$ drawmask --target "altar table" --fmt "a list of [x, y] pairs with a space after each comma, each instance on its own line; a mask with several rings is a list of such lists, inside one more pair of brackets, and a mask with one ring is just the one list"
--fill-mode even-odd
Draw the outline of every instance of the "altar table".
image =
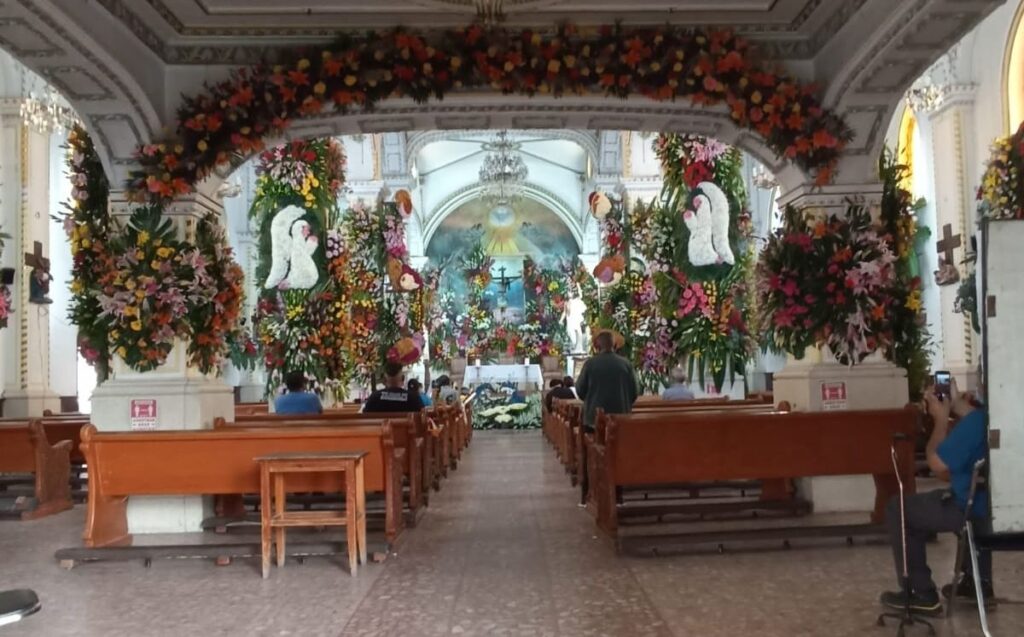
[[520, 389], [538, 389], [543, 383], [543, 378], [540, 366], [536, 364], [487, 364], [478, 366], [474, 365], [467, 365], [465, 372], [464, 385], [469, 386], [479, 385], [485, 383], [497, 384], [506, 383], [516, 383]]

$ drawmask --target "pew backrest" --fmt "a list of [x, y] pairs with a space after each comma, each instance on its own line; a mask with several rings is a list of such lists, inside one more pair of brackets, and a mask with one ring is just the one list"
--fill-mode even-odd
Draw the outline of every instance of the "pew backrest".
[[605, 439], [609, 465], [616, 485], [639, 485], [692, 480], [766, 479], [821, 475], [871, 474], [893, 474], [890, 446], [896, 444], [900, 456], [913, 464], [913, 443], [920, 413], [910, 408], [898, 410], [770, 413], [725, 411], [684, 415], [640, 414], [607, 416]]

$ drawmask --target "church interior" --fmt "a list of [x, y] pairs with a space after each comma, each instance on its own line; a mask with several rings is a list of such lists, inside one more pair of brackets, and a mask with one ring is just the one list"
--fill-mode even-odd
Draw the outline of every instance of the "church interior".
[[0, 636], [183, 635], [833, 636], [898, 635], [1024, 635], [1024, 420], [1015, 405], [1024, 376], [1024, 290], [1019, 279], [1024, 228], [1024, 0], [641, 0], [344, 0], [297, 3], [284, 0], [16, 0], [0, 7]]

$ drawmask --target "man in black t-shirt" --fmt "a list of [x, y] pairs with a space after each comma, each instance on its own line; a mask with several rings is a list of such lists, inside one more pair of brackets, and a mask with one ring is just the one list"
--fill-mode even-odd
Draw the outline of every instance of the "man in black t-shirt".
[[405, 380], [402, 365], [390, 362], [385, 365], [386, 387], [373, 393], [367, 400], [363, 408], [363, 413], [398, 412], [419, 412], [423, 407], [423, 403], [418, 392], [409, 392], [405, 386]]

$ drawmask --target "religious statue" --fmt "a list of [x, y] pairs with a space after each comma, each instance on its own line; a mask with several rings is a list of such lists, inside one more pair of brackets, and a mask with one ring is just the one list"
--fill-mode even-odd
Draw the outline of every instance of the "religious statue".
[[690, 232], [688, 247], [688, 258], [694, 266], [705, 266], [726, 263], [733, 266], [735, 259], [729, 241], [730, 206], [726, 194], [713, 182], [701, 182], [694, 190], [696, 194], [692, 202], [692, 208], [684, 213], [684, 221]]
[[568, 299], [566, 304], [565, 319], [567, 332], [572, 352], [576, 353], [585, 351], [585, 333], [583, 329], [584, 319], [584, 315], [587, 305], [581, 298], [575, 296]]
[[50, 273], [50, 260], [42, 256], [42, 243], [34, 242], [33, 252], [25, 254], [25, 265], [31, 267], [32, 271], [29, 278], [29, 302], [35, 304], [53, 304], [52, 299], [48, 298], [50, 282], [53, 278]]
[[303, 209], [293, 205], [285, 208], [276, 214], [271, 223], [272, 253], [272, 262], [270, 272], [264, 286], [268, 289], [276, 287], [283, 289], [309, 289], [316, 285], [320, 275], [313, 256], [318, 246], [318, 238], [312, 234], [310, 224], [302, 218], [307, 212]]
[[938, 268], [934, 273], [935, 281], [937, 285], [944, 286], [957, 283], [960, 279], [960, 275], [958, 270], [954, 264], [946, 261], [943, 255], [938, 255]]

